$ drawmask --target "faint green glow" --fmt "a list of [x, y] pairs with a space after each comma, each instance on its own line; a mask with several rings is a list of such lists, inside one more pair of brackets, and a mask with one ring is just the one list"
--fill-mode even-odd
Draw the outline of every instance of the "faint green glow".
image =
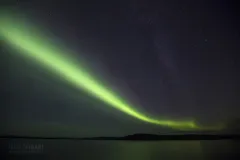
[[47, 37], [37, 31], [33, 26], [23, 22], [23, 21], [17, 24], [18, 20], [9, 15], [9, 16], [5, 16], [1, 16], [0, 23], [0, 35], [3, 40], [19, 51], [18, 53], [24, 56], [33, 60], [43, 67], [44, 67], [67, 81], [71, 84], [78, 88], [86, 91], [96, 98], [98, 98], [116, 109], [121, 111], [142, 121], [159, 125], [171, 127], [181, 129], [201, 129], [192, 121], [180, 121], [160, 120], [147, 116], [143, 113], [141, 113], [135, 109], [119, 97], [117, 96], [106, 87], [100, 84], [100, 82], [93, 78], [81, 65], [77, 65], [73, 59], [73, 57], [68, 56], [71, 54], [64, 54], [69, 51], [60, 49], [59, 47], [55, 46], [48, 41]]

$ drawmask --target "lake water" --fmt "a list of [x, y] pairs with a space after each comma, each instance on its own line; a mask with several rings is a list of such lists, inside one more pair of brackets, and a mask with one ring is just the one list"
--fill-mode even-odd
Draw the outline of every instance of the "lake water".
[[75, 160], [93, 160], [97, 159], [110, 160], [176, 160], [188, 160], [186, 159], [192, 160], [229, 159], [236, 159], [240, 160], [239, 155], [237, 155], [238, 150], [240, 153], [240, 145], [239, 141], [216, 140], [214, 141], [157, 141], [153, 142], [149, 141], [148, 142], [132, 141], [98, 141], [76, 140], [43, 140], [5, 139], [0, 139], [1, 155], [0, 160], [9, 159], [22, 159], [26, 160], [31, 159], [38, 160], [42, 159], [57, 160]]

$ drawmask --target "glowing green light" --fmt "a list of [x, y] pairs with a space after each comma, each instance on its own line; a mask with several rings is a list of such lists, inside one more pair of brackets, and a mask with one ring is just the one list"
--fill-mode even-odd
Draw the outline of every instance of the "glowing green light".
[[167, 120], [160, 120], [149, 117], [144, 114], [139, 112], [113, 93], [108, 89], [102, 85], [91, 76], [87, 73], [81, 65], [77, 65], [73, 62], [73, 58], [64, 54], [66, 52], [48, 43], [48, 40], [43, 35], [38, 33], [34, 31], [33, 27], [24, 23], [16, 23], [17, 20], [10, 16], [2, 16], [0, 20], [0, 35], [4, 41], [8, 42], [12, 47], [18, 50], [21, 55], [33, 60], [42, 66], [56, 74], [67, 81], [71, 84], [78, 88], [86, 91], [95, 97], [109, 104], [116, 109], [121, 111], [131, 116], [143, 121], [159, 125], [177, 128], [182, 129], [198, 129], [199, 127], [192, 121], [183, 122], [179, 122]]

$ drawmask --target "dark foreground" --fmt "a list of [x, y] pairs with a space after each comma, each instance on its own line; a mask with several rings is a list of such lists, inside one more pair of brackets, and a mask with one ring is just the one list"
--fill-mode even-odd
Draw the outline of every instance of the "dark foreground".
[[[91, 140], [83, 139], [55, 139], [51, 138], [47, 139], [41, 139], [41, 137], [30, 138], [16, 137], [0, 138], [0, 160], [9, 159], [23, 159], [27, 160], [30, 159], [37, 160], [44, 159], [51, 160], [55, 159], [62, 160], [66, 159], [89, 160], [97, 160], [101, 159], [108, 160], [157, 160], [161, 159], [168, 160], [180, 160], [178, 159], [191, 160], [193, 159], [198, 160], [212, 160], [216, 159], [221, 160], [236, 160], [240, 159], [240, 141], [238, 140], [239, 136], [231, 137], [215, 137], [215, 139], [210, 136], [206, 140], [200, 139], [196, 140], [196, 136], [188, 139], [181, 137], [179, 140], [175, 139], [168, 140], [166, 135], [164, 139], [152, 140], [158, 138], [153, 135], [138, 134], [119, 138], [119, 137], [105, 137], [91, 138]], [[112, 138], [118, 138], [117, 140], [111, 139]], [[175, 138], [179, 138], [176, 135]], [[142, 139], [144, 140], [137, 140]]]

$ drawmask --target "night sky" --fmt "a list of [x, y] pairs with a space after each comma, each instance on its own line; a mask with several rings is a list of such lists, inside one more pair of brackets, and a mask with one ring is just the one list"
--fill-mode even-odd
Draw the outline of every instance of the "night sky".
[[[122, 97], [134, 106], [153, 116], [163, 118], [175, 120], [189, 120], [193, 119], [200, 123], [209, 124], [220, 123], [232, 120], [239, 117], [240, 110], [238, 97], [239, 93], [239, 76], [237, 60], [240, 49], [240, 40], [239, 19], [236, 5], [229, 0], [208, 1], [190, 0], [186, 1], [126, 0], [117, 1], [97, 0], [65, 1], [65, 2], [42, 0], [22, 1], [11, 1], [1, 6], [17, 9], [26, 15], [31, 17], [30, 21], [40, 25], [50, 33], [48, 37], [64, 44], [68, 49], [74, 51], [77, 57], [87, 65], [89, 70]], [[1, 81], [4, 89], [5, 100], [2, 104], [0, 116], [4, 118], [3, 133], [17, 134], [72, 135], [77, 136], [120, 135], [138, 132], [161, 132], [160, 128], [141, 122], [107, 106], [107, 105], [66, 83], [56, 76], [29, 62], [2, 44], [1, 66], [5, 67], [4, 77]]]

